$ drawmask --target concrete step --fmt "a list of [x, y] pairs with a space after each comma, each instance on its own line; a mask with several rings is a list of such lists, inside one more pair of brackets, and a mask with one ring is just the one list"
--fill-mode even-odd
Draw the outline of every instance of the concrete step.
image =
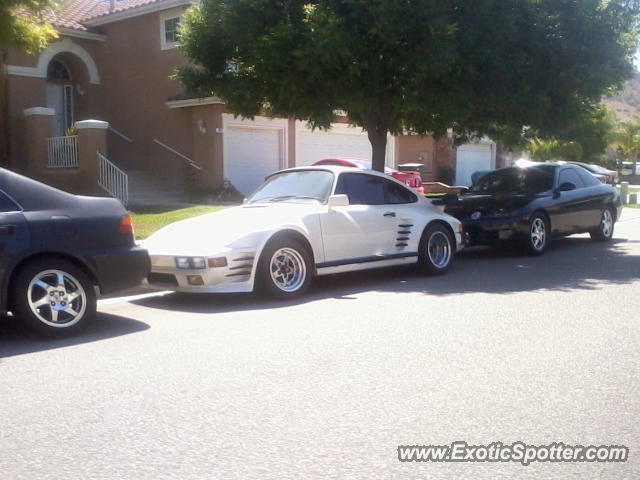
[[154, 205], [181, 203], [185, 203], [188, 199], [183, 184], [182, 177], [175, 180], [154, 172], [134, 171], [127, 171], [129, 179], [129, 205]]

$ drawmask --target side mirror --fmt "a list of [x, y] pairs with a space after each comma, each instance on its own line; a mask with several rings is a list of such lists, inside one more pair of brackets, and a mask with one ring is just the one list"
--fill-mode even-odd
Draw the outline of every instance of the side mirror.
[[561, 184], [557, 189], [558, 192], [569, 191], [575, 190], [576, 189], [576, 185], [570, 182], [565, 182]]
[[341, 207], [348, 206], [349, 204], [349, 198], [347, 195], [343, 194], [339, 194], [337, 195], [333, 195], [328, 198], [328, 200], [327, 205], [328, 203], [329, 208], [337, 207]]

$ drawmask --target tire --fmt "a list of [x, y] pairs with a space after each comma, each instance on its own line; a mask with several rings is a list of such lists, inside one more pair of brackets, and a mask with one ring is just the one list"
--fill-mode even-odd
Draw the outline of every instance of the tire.
[[96, 310], [96, 297], [93, 283], [84, 272], [72, 263], [61, 259], [41, 259], [27, 264], [20, 268], [12, 283], [10, 298], [12, 302], [11, 308], [15, 316], [32, 330], [39, 334], [51, 337], [60, 337], [74, 334], [84, 329], [94, 318]]
[[530, 220], [527, 237], [525, 240], [524, 247], [527, 254], [534, 256], [539, 256], [545, 253], [549, 243], [550, 235], [549, 223], [545, 214], [539, 213], [535, 213]]
[[432, 224], [425, 229], [420, 242], [418, 256], [418, 265], [421, 270], [428, 274], [435, 275], [440, 275], [448, 271], [452, 263], [455, 250], [455, 244], [450, 233], [447, 228], [439, 224]]
[[313, 271], [311, 257], [305, 245], [296, 239], [290, 238], [281, 238], [268, 243], [261, 255], [257, 275], [257, 288], [268, 296], [280, 299], [291, 299], [303, 295], [308, 289], [310, 285]]
[[613, 236], [614, 230], [614, 216], [611, 208], [607, 207], [602, 211], [600, 223], [596, 229], [589, 231], [592, 240], [599, 242], [603, 242], [610, 241]]

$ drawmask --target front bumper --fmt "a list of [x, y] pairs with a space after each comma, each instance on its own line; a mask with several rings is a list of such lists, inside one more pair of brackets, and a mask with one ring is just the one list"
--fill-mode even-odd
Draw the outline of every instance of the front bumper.
[[464, 249], [468, 244], [469, 246], [469, 235], [467, 232], [463, 231], [464, 232], [456, 232], [455, 236], [456, 242], [456, 252], [459, 252]]
[[151, 270], [143, 283], [143, 287], [156, 290], [169, 290], [181, 292], [200, 293], [218, 293], [249, 292], [253, 290], [253, 276], [255, 252], [227, 252], [226, 254], [212, 255], [207, 258], [227, 257], [227, 265], [223, 267], [209, 267], [201, 269], [178, 269], [175, 264], [175, 256], [163, 255], [151, 255]]
[[519, 241], [527, 237], [528, 229], [528, 221], [519, 215], [518, 217], [492, 217], [476, 220], [466, 219], [462, 221], [465, 233], [468, 235], [468, 245], [487, 245], [505, 242]]

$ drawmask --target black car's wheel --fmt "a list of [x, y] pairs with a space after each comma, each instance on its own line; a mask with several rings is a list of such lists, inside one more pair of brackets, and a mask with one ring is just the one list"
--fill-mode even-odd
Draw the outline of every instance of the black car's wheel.
[[443, 274], [450, 268], [452, 263], [455, 249], [454, 242], [449, 231], [443, 225], [437, 224], [428, 226], [424, 233], [420, 242], [418, 256], [418, 265], [426, 272], [430, 274]]
[[271, 242], [267, 245], [261, 255], [257, 275], [257, 287], [270, 296], [283, 299], [298, 297], [305, 293], [310, 284], [312, 275], [312, 262], [306, 247], [299, 241], [295, 239], [282, 238]]
[[525, 250], [528, 254], [536, 256], [541, 255], [546, 251], [549, 241], [549, 226], [548, 221], [545, 215], [541, 213], [536, 213], [531, 217], [529, 225], [528, 235], [525, 241], [524, 246]]
[[601, 215], [601, 219], [600, 223], [597, 228], [589, 232], [591, 237], [595, 241], [603, 242], [611, 240], [614, 232], [614, 217], [611, 209], [608, 207], [603, 210]]
[[84, 272], [68, 261], [57, 259], [40, 259], [21, 267], [12, 283], [11, 295], [12, 309], [15, 316], [37, 332], [49, 336], [62, 336], [77, 332], [85, 327], [94, 317], [96, 310], [96, 298], [93, 284]]

